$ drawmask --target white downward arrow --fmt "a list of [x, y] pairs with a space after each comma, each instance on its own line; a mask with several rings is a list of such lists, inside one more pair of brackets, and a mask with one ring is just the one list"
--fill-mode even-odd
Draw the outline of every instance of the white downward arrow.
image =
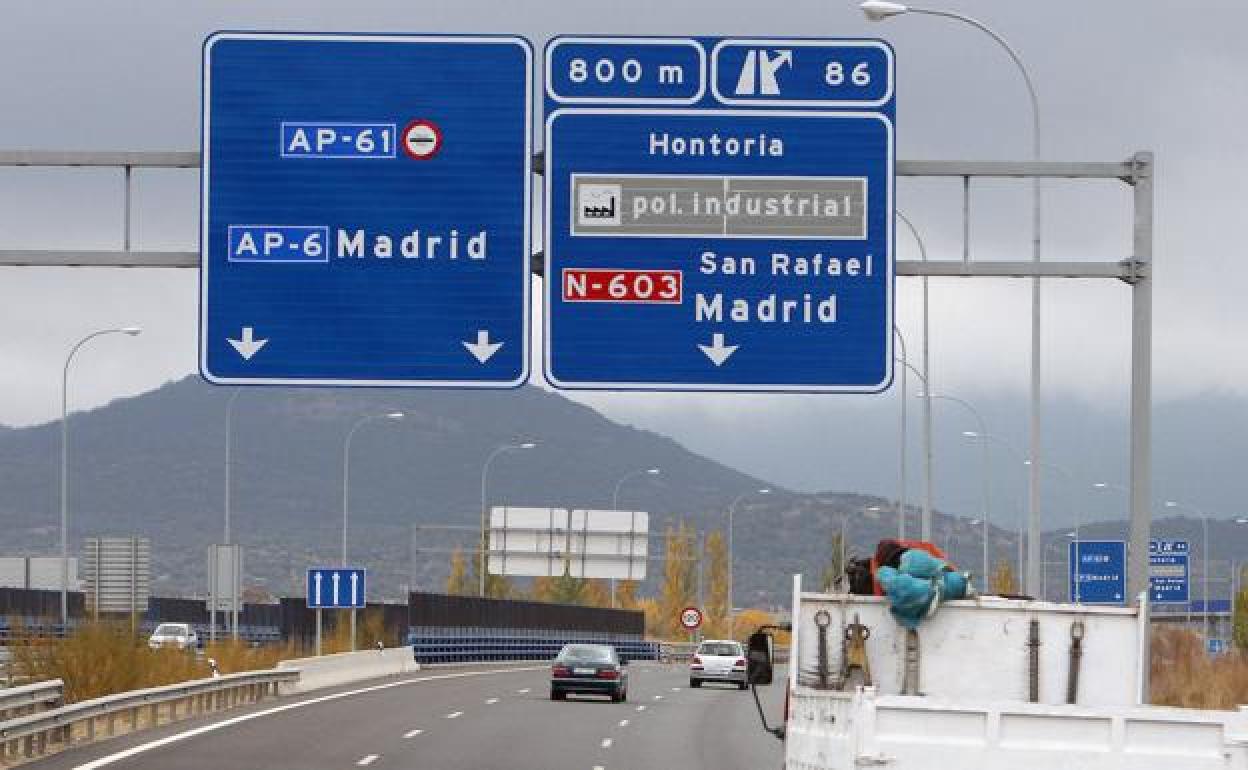
[[489, 334], [488, 330], [477, 330], [477, 339], [475, 343], [464, 341], [462, 343], [467, 350], [482, 364], [486, 363], [505, 343], [499, 342], [490, 343], [489, 338]]
[[237, 339], [227, 338], [227, 340], [234, 348], [245, 360], [249, 360], [262, 348], [267, 344], [268, 339], [254, 339], [254, 334], [253, 327], [242, 327], [241, 339]]
[[716, 367], [720, 366], [738, 349], [739, 345], [724, 345], [724, 334], [715, 332], [712, 336], [712, 345], [706, 345], [699, 344], [698, 347], [710, 360]]

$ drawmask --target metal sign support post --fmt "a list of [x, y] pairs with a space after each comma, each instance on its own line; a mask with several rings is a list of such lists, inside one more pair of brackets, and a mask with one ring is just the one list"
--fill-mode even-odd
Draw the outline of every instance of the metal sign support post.
[[315, 656], [322, 656], [322, 610], [318, 607], [315, 611]]
[[[1128, 592], [1135, 597], [1148, 588], [1148, 545], [1151, 520], [1151, 383], [1154, 154], [1143, 150], [1122, 162], [1002, 161], [897, 161], [896, 174], [909, 177], [1118, 179], [1134, 188], [1133, 254], [1125, 259], [1071, 262], [986, 260], [943, 260], [931, 261], [897, 260], [896, 276], [943, 277], [980, 277], [1117, 279], [1132, 286], [1132, 350], [1130, 468], [1130, 524], [1128, 562]], [[199, 268], [201, 255], [196, 251], [135, 251], [125, 250], [0, 250], [0, 266], [165, 267]], [[43, 167], [101, 167], [118, 169], [128, 186], [134, 168], [198, 168], [200, 157], [196, 152], [80, 152], [0, 151], [0, 166]], [[1032, 520], [1028, 535], [1026, 592], [1039, 593], [1041, 557], [1039, 523]], [[543, 260], [539, 254], [532, 262], [533, 272], [541, 274]], [[534, 159], [533, 169], [540, 174], [543, 160], [540, 155]]]

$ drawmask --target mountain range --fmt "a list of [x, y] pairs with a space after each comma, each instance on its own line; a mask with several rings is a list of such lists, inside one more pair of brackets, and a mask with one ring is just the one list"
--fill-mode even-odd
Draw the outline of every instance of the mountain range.
[[[369, 566], [373, 596], [399, 596], [404, 589], [441, 590], [453, 546], [472, 547], [480, 514], [483, 462], [498, 445], [534, 441], [534, 449], [500, 454], [489, 468], [487, 495], [490, 504], [571, 508], [610, 508], [617, 482], [632, 474], [620, 487], [620, 508], [650, 511], [652, 534], [685, 519], [701, 530], [725, 528], [728, 505], [746, 492], [735, 511], [735, 589], [738, 605], [784, 606], [794, 572], [814, 582], [828, 560], [830, 536], [845, 521], [857, 552], [896, 532], [895, 505], [881, 497], [849, 492], [799, 493], [693, 453], [665, 435], [613, 422], [596, 411], [552, 392], [528, 385], [514, 390], [482, 392], [424, 390], [249, 388], [239, 394], [232, 412], [231, 537], [244, 545], [247, 580], [280, 595], [301, 594], [305, 567], [338, 562], [342, 521], [344, 439], [361, 417], [401, 411], [404, 419], [369, 421], [356, 432], [351, 446], [349, 560]], [[190, 377], [69, 418], [69, 504], [72, 553], [86, 536], [139, 534], [152, 538], [156, 595], [197, 595], [206, 591], [206, 548], [223, 538], [225, 425], [231, 391]], [[0, 431], [0, 555], [52, 555], [59, 546], [59, 422]], [[963, 567], [979, 572], [981, 535], [967, 518], [937, 514], [934, 528]], [[1248, 528], [1217, 521], [1211, 525], [1215, 550], [1228, 558], [1248, 542]], [[994, 527], [989, 530], [993, 560], [1014, 558], [1012, 532]], [[1157, 532], [1200, 538], [1199, 520], [1178, 518], [1157, 523]], [[1122, 536], [1124, 522], [1102, 522], [1085, 528], [1082, 536]], [[653, 562], [642, 594], [655, 590], [661, 565]], [[917, 529], [917, 512], [910, 511], [911, 533]], [[633, 473], [653, 467], [661, 474]]]

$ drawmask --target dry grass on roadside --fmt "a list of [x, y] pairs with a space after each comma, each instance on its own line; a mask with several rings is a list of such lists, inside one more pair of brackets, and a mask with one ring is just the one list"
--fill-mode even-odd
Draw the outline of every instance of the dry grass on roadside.
[[229, 640], [208, 644], [201, 657], [190, 651], [171, 649], [152, 650], [147, 646], [146, 636], [133, 634], [128, 622], [95, 621], [82, 624], [65, 640], [37, 639], [28, 644], [12, 647], [12, 667], [16, 675], [34, 681], [60, 678], [65, 682], [65, 698], [68, 703], [131, 690], [152, 687], [211, 676], [209, 658], [216, 660], [221, 674], [270, 668], [282, 659], [298, 657], [303, 653], [292, 645], [251, 648], [246, 643]]
[[1235, 709], [1238, 704], [1248, 703], [1248, 656], [1238, 651], [1212, 658], [1204, 652], [1202, 636], [1194, 632], [1178, 629], [1158, 629], [1152, 634], [1151, 685], [1152, 704], [1205, 709]]

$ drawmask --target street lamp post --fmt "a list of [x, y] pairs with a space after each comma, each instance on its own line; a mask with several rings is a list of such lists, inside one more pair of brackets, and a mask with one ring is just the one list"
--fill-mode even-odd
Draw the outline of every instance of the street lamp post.
[[[1017, 534], [1017, 574], [1020, 591], [1024, 572], [1024, 546], [1025, 522], [1023, 516], [1021, 501], [1019, 507]], [[962, 436], [969, 438], [978, 439], [982, 438], [990, 442], [996, 443], [1014, 455], [1021, 465], [1026, 466], [1026, 461], [1021, 452], [1008, 442], [993, 434], [982, 434], [977, 431], [963, 431]]]
[[[900, 387], [899, 481], [897, 502], [898, 522], [898, 538], [904, 540], [906, 536], [907, 461], [907, 390], [909, 375], [908, 369], [903, 365]], [[906, 341], [904, 335], [898, 326], [894, 324], [894, 332], [900, 348], [900, 361], [908, 360]]]
[[[630, 478], [640, 475], [658, 476], [661, 471], [657, 467], [648, 469], [634, 470], [624, 475], [617, 483], [614, 490], [612, 500], [612, 511], [619, 511], [619, 496], [622, 485]], [[633, 545], [635, 521], [634, 512], [630, 512], [629, 548], [630, 568], [630, 576], [633, 551]], [[617, 607], [617, 599], [616, 595], [617, 583], [615, 578], [610, 578], [611, 608]], [[699, 570], [701, 564], [699, 560]]]
[[[920, 524], [920, 538], [926, 540], [930, 540], [931, 521], [930, 517], [932, 484], [931, 479], [931, 473], [932, 469], [930, 460], [931, 442], [930, 422], [925, 422], [924, 427], [925, 462], [924, 469], [924, 511], [922, 515], [924, 519]], [[927, 378], [905, 358], [904, 355], [893, 360], [902, 365], [905, 371], [917, 377], [923, 386], [923, 393], [930, 391]], [[925, 406], [930, 403], [930, 399], [925, 399]], [[903, 456], [904, 452], [904, 430], [903, 432]]]
[[[979, 438], [982, 454], [982, 515], [981, 519], [982, 539], [982, 577], [985, 587], [989, 571], [989, 521], [990, 499], [990, 468], [987, 438]], [[989, 435], [986, 423], [979, 411], [968, 402], [960, 398], [944, 394], [933, 394], [925, 392], [923, 396], [927, 398], [948, 401], [960, 405], [969, 411], [979, 426], [979, 436], [984, 437]]]
[[[924, 443], [924, 499], [920, 530], [921, 539], [931, 541], [933, 494], [933, 475], [932, 422], [931, 399], [925, 397], [923, 405]], [[921, 357], [922, 372], [919, 376], [923, 384], [925, 394], [931, 392], [930, 382], [929, 287], [929, 279], [926, 275], [922, 277], [922, 335], [923, 339]], [[917, 229], [903, 213], [896, 211], [896, 216], [910, 231], [919, 248], [921, 261], [925, 263], [929, 260], [925, 244]]]
[[487, 512], [487, 478], [489, 469], [495, 458], [506, 452], [531, 449], [536, 446], [536, 442], [525, 442], [517, 444], [506, 444], [497, 446], [488, 456], [483, 465], [481, 480], [480, 554], [478, 562], [479, 580], [479, 597], [484, 598], [486, 594], [487, 551], [488, 547]]
[[733, 527], [735, 508], [741, 501], [752, 494], [765, 495], [770, 494], [770, 488], [762, 488], [741, 493], [729, 506], [728, 517], [728, 554], [729, 560], [728, 583], [728, 594], [729, 638], [735, 639], [735, 611], [734, 580], [735, 564], [734, 560], [733, 539], [734, 528]]
[[[1059, 465], [1047, 462], [1034, 462], [1030, 459], [1024, 459], [1024, 465], [1030, 468], [1038, 467], [1055, 471], [1063, 476], [1070, 485], [1071, 490], [1082, 490], [1086, 492], [1086, 480], [1080, 482], [1071, 471]], [[1080, 495], [1072, 492], [1070, 502], [1075, 518], [1075, 523], [1073, 533], [1076, 553], [1078, 557], [1080, 549], [1082, 521], [1082, 514], [1080, 508]], [[1075, 560], [1075, 589], [1073, 599], [1076, 604], [1081, 604], [1081, 588], [1082, 565], [1081, 556]]]
[[[223, 521], [223, 544], [227, 546], [231, 544], [231, 515], [232, 503], [231, 499], [232, 445], [232, 423], [234, 404], [244, 388], [235, 386], [227, 402], [225, 413], [224, 470]], [[232, 606], [231, 621], [231, 635], [234, 640], [238, 640], [238, 609], [236, 601]], [[215, 628], [216, 596], [209, 598], [213, 606], [210, 609], [210, 639], [215, 641]], [[215, 562], [211, 569], [217, 570]]]
[[1204, 616], [1202, 625], [1206, 642], [1210, 638], [1209, 625], [1210, 610], [1209, 599], [1209, 568], [1210, 564], [1209, 553], [1208, 516], [1203, 510], [1190, 506], [1180, 504], [1172, 500], [1163, 502], [1165, 507], [1187, 511], [1195, 514], [1200, 518], [1202, 526], [1202, 600]]
[[[356, 431], [367, 423], [380, 419], [398, 420], [404, 417], [404, 412], [391, 412], [386, 414], [376, 415], [367, 415], [358, 419], [347, 433], [344, 444], [343, 457], [343, 486], [341, 551], [340, 560], [341, 566], [346, 567], [348, 563], [347, 549], [349, 514], [350, 448]], [[357, 612], [353, 606], [350, 615], [350, 645], [353, 652], [356, 648], [356, 636]]]
[[[859, 6], [869, 20], [880, 21], [905, 13], [912, 13], [946, 18], [967, 24], [987, 34], [1005, 51], [1016, 66], [1023, 79], [1030, 101], [1032, 116], [1032, 160], [1040, 161], [1041, 151], [1040, 103], [1034, 83], [1020, 56], [1006, 40], [984, 23], [965, 15], [949, 11], [916, 7], [883, 0], [867, 0]], [[1030, 457], [1040, 460], [1041, 455], [1040, 426], [1041, 348], [1041, 283], [1038, 275], [1032, 279], [1031, 308], [1030, 453]], [[1040, 518], [1040, 469], [1033, 465], [1030, 476], [1027, 592], [1033, 595], [1040, 586], [1039, 562]], [[1032, 177], [1033, 208], [1032, 212], [1033, 240], [1033, 262], [1038, 265], [1041, 260], [1041, 200], [1040, 177]]]
[[68, 625], [68, 443], [68, 402], [67, 398], [69, 370], [75, 355], [86, 343], [98, 337], [118, 333], [134, 337], [143, 331], [138, 327], [123, 327], [99, 330], [91, 333], [80, 339], [69, 351], [63, 368], [62, 387], [60, 497], [60, 533], [61, 589], [60, 593], [61, 627], [62, 633], [66, 632]]

